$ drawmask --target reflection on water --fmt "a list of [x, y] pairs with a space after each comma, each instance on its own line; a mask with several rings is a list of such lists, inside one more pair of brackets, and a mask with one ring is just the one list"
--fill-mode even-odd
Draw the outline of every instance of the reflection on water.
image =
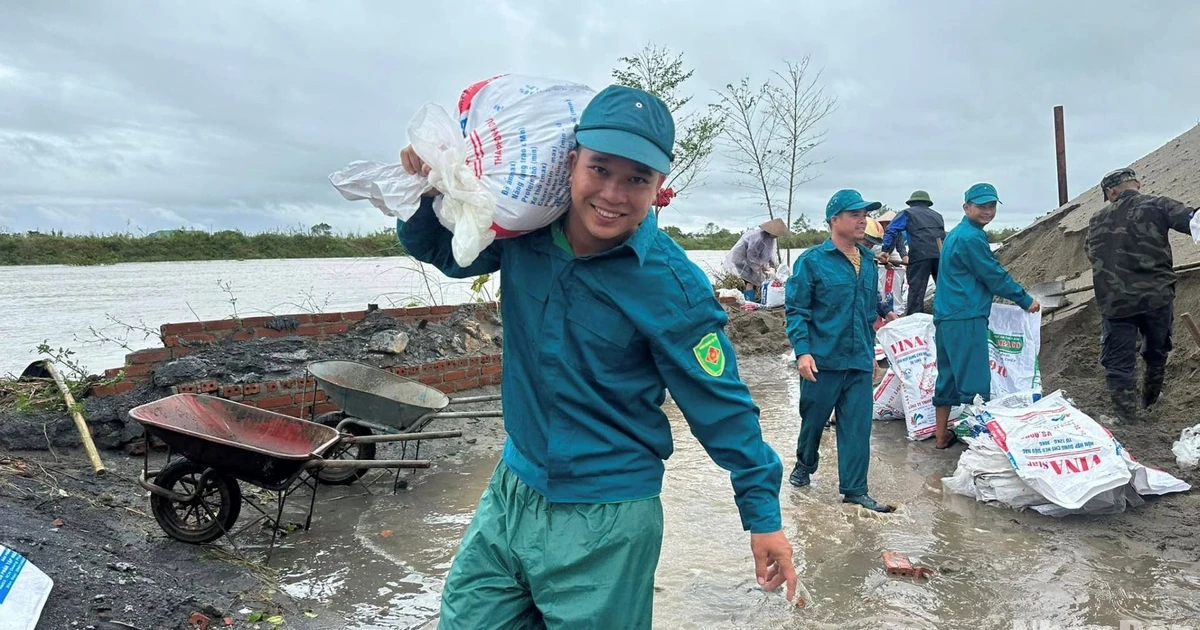
[[[810, 606], [800, 611], [789, 606], [779, 593], [762, 593], [756, 585], [747, 534], [741, 530], [727, 474], [715, 466], [695, 441], [673, 405], [667, 405], [675, 428], [676, 450], [669, 462], [662, 496], [666, 517], [662, 558], [657, 574], [655, 628], [846, 628], [857, 629], [900, 628], [1013, 628], [1013, 620], [1044, 621], [1062, 628], [1117, 628], [1123, 618], [1193, 627], [1200, 618], [1200, 572], [1195, 565], [1165, 562], [1154, 554], [1137, 555], [1081, 520], [1054, 520], [981, 505], [965, 497], [941, 495], [939, 479], [954, 468], [955, 456], [906, 440], [901, 422], [875, 424], [870, 489], [877, 498], [902, 505], [895, 515], [872, 515], [842, 506], [836, 489], [836, 455], [831, 432], [822, 444], [822, 465], [810, 489], [796, 490], [785, 484], [782, 494], [785, 528], [796, 549], [796, 563]], [[322, 601], [361, 628], [416, 628], [436, 616], [441, 585], [458, 541], [493, 468], [494, 458], [447, 463], [403, 494], [317, 501], [318, 521], [284, 552], [279, 566], [296, 565], [286, 578], [289, 593]], [[797, 382], [786, 359], [745, 361], [741, 369], [762, 409], [763, 434], [791, 468], [798, 425]], [[897, 550], [939, 571], [934, 579], [922, 583], [886, 577], [880, 560], [883, 550]]]

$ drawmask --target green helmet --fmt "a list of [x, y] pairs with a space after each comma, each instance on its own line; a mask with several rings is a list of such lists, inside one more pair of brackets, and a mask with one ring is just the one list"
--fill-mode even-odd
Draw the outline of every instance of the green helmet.
[[910, 196], [906, 203], [911, 205], [915, 202], [923, 202], [931, 206], [934, 205], [928, 193], [923, 190], [915, 190]]

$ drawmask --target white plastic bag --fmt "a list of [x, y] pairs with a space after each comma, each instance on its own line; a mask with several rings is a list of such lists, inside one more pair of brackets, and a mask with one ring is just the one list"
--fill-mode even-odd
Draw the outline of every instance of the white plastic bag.
[[991, 398], [998, 398], [1015, 392], [1042, 392], [1042, 386], [1039, 360], [1041, 317], [1040, 313], [1028, 313], [1015, 305], [993, 304], [988, 323], [988, 345], [991, 373]]
[[1200, 217], [1196, 217], [1196, 213], [1193, 213], [1190, 222], [1190, 230], [1194, 243], [1200, 244]]
[[888, 323], [879, 329], [877, 335], [892, 369], [900, 379], [906, 430], [909, 439], [921, 440], [934, 435], [936, 423], [932, 399], [937, 376], [935, 328], [930, 314], [918, 313]]
[[778, 308], [783, 306], [785, 301], [785, 289], [787, 280], [790, 274], [785, 266], [781, 266], [774, 276], [765, 283], [764, 296], [764, 305], [768, 308]]
[[893, 312], [900, 316], [904, 315], [906, 311], [907, 289], [907, 283], [906, 276], [903, 270], [883, 265], [878, 265], [878, 290], [881, 297], [888, 302]]
[[518, 75], [504, 75], [476, 83], [464, 91], [459, 101], [459, 119], [456, 123], [442, 107], [432, 103], [419, 110], [407, 127], [408, 139], [417, 155], [431, 167], [428, 178], [405, 173], [401, 165], [357, 161], [330, 175], [331, 184], [348, 200], [368, 200], [387, 215], [407, 221], [417, 209], [421, 194], [433, 187], [443, 194], [433, 208], [441, 223], [454, 233], [452, 245], [455, 262], [466, 267], [495, 239], [515, 236], [547, 226], [565, 211], [569, 203], [568, 154], [575, 147], [574, 128], [580, 114], [595, 93], [585, 85]]
[[1011, 465], [1021, 479], [1052, 503], [1068, 509], [1077, 509], [1102, 492], [1128, 484], [1131, 480], [1131, 471], [1119, 452], [1120, 446], [1106, 429], [1065, 400], [1059, 391], [1029, 406], [1019, 410], [985, 406], [981, 414], [995, 443], [1008, 455]]
[[1192, 427], [1183, 429], [1180, 439], [1173, 443], [1172, 452], [1176, 458], [1177, 465], [1184, 470], [1191, 470], [1200, 466], [1200, 423]]
[[899, 377], [889, 368], [884, 374], [882, 379], [874, 391], [873, 418], [877, 420], [899, 420], [905, 418], [902, 397], [902, 387]]
[[33, 630], [37, 625], [44, 606], [53, 587], [53, 580], [22, 556], [0, 544], [0, 630]]

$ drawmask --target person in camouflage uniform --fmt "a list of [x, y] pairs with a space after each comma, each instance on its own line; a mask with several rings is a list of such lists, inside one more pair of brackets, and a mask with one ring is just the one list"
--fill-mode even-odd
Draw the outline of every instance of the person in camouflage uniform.
[[1134, 170], [1126, 168], [1109, 172], [1101, 181], [1101, 191], [1108, 204], [1091, 218], [1086, 240], [1086, 251], [1092, 266], [1095, 295], [1103, 320], [1101, 362], [1106, 374], [1106, 382], [1121, 422], [1137, 422], [1136, 349], [1139, 333], [1142, 338], [1142, 357], [1146, 364], [1141, 403], [1145, 408], [1157, 402], [1163, 386], [1166, 362], [1172, 346], [1173, 309], [1176, 279], [1169, 236], [1171, 229], [1190, 235], [1189, 222], [1195, 210], [1167, 197], [1143, 194]]

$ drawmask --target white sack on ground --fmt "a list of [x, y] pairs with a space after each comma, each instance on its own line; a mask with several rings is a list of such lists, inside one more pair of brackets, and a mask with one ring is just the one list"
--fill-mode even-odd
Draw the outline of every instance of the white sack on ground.
[[1200, 423], [1195, 426], [1183, 429], [1180, 439], [1173, 443], [1172, 452], [1175, 456], [1177, 464], [1181, 469], [1188, 470], [1197, 468], [1200, 464]]
[[405, 173], [400, 164], [357, 161], [330, 175], [331, 184], [348, 200], [368, 200], [387, 215], [406, 220], [417, 210], [421, 194], [433, 187], [444, 194], [434, 206], [440, 222], [454, 233], [452, 243], [454, 258], [459, 265], [468, 265], [495, 239], [515, 236], [547, 226], [564, 212], [569, 204], [568, 155], [575, 145], [574, 126], [594, 92], [585, 85], [519, 75], [504, 75], [474, 84], [460, 95], [458, 122], [437, 104], [428, 104], [418, 111], [407, 127], [408, 139], [417, 155], [432, 168], [428, 178]]
[[1034, 402], [1032, 392], [1014, 394], [986, 404], [975, 404], [971, 410], [976, 418], [963, 422], [973, 428], [986, 427], [981, 431], [967, 432], [963, 440], [970, 446], [962, 455], [953, 476], [943, 479], [943, 489], [985, 502], [997, 502], [1016, 509], [1031, 508], [1045, 515], [1059, 517], [1076, 514], [1102, 514], [1119, 512], [1145, 503], [1140, 495], [1156, 495], [1190, 490], [1189, 485], [1163, 471], [1142, 465], [1103, 427], [1080, 411], [1060, 391]]
[[892, 369], [900, 379], [904, 415], [909, 439], [922, 440], [935, 434], [935, 419], [932, 399], [937, 375], [933, 317], [927, 314], [918, 313], [895, 320], [884, 325], [877, 333], [878, 340]]
[[873, 419], [880, 420], [902, 420], [904, 416], [902, 397], [902, 388], [899, 377], [889, 368], [884, 374], [880, 382], [874, 391]]

